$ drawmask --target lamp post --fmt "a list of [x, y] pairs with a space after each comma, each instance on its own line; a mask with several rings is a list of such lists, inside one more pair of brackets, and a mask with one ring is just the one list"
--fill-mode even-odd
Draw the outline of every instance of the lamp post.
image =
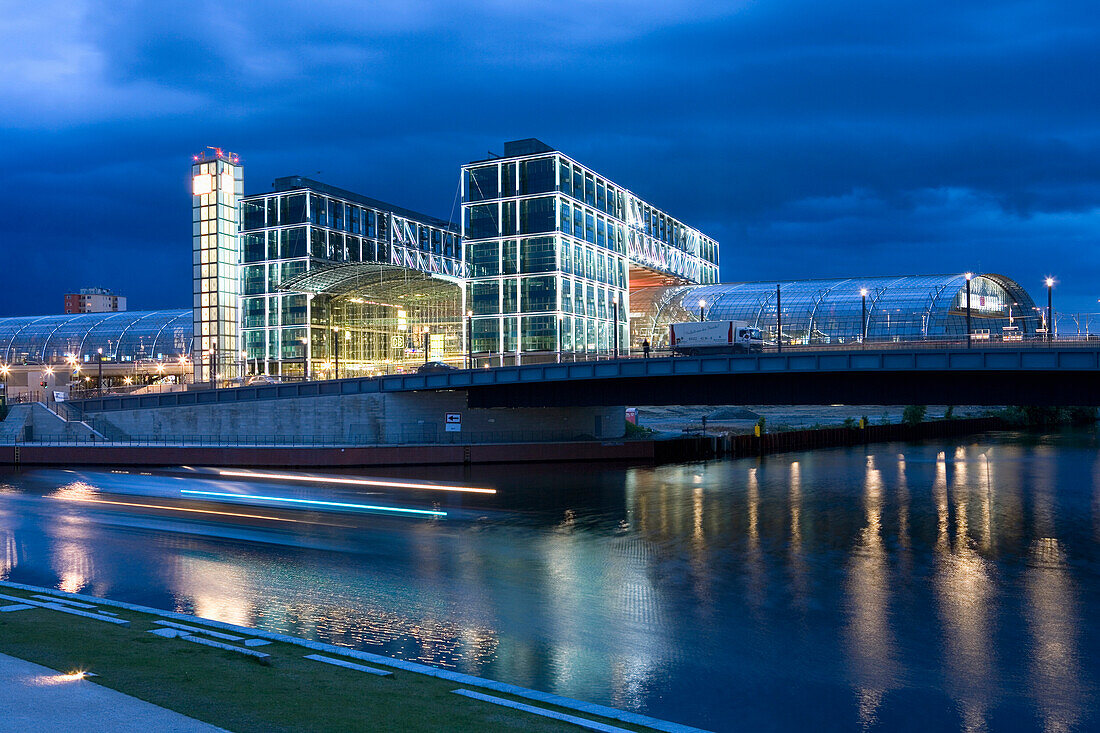
[[[473, 362], [472, 327], [472, 320], [473, 310], [467, 310], [466, 315], [466, 332], [467, 354], [467, 368], [471, 370], [474, 366]], [[559, 357], [558, 361], [560, 362], [560, 340], [559, 343]], [[559, 321], [559, 333], [560, 331], [560, 319]]]
[[1048, 295], [1047, 316], [1047, 341], [1051, 342], [1053, 339], [1054, 324], [1052, 308], [1052, 287], [1054, 282], [1054, 278], [1048, 276], [1045, 281], [1047, 288]]
[[97, 396], [102, 396], [102, 367], [103, 349], [101, 347], [97, 349], [97, 362], [98, 366], [97, 383]]
[[861, 347], [865, 348], [865, 344], [867, 332], [866, 298], [868, 292], [866, 288], [862, 288], [860, 291], [862, 307], [861, 310], [862, 314], [861, 321]]
[[619, 305], [616, 297], [613, 301], [613, 318], [614, 340], [614, 356], [617, 360], [619, 356]]
[[966, 282], [966, 334], [967, 348], [971, 348], [972, 344], [971, 317], [971, 287], [972, 273], [968, 272], [965, 274]]
[[704, 308], [706, 304], [706, 300], [700, 299], [699, 304], [699, 319], [701, 323], [705, 320], [704, 313]]
[[561, 363], [562, 359], [563, 339], [564, 334], [563, 321], [563, 316], [559, 313], [557, 316], [557, 363]]
[[333, 327], [334, 359], [334, 378], [339, 380], [339, 347], [340, 343], [339, 332], [339, 327]]
[[423, 327], [423, 337], [424, 359], [426, 365], [429, 362], [430, 358], [430, 331], [428, 326]]
[[777, 352], [781, 352], [782, 348], [782, 328], [781, 305], [781, 299], [780, 286], [777, 282], [776, 289], [776, 304], [777, 314], [776, 318], [777, 332]]

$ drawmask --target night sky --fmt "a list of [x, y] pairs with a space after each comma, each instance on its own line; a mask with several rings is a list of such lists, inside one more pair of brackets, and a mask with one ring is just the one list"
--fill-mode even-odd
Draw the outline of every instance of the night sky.
[[1100, 13], [1093, 2], [872, 1], [648, 2], [609, 0], [459, 3], [449, 0], [170, 3], [0, 0], [0, 128], [5, 286], [0, 293], [0, 315], [57, 313], [65, 290], [102, 285], [130, 297], [130, 308], [188, 307], [190, 300], [190, 157], [210, 144], [242, 155], [247, 193], [268, 190], [274, 177], [301, 174], [440, 217], [455, 216], [460, 164], [504, 151], [502, 141], [537, 136], [720, 241], [723, 281], [965, 271], [1000, 272], [1021, 281], [1039, 300], [1044, 275], [1055, 275], [1057, 309], [1098, 312], [1100, 261]]

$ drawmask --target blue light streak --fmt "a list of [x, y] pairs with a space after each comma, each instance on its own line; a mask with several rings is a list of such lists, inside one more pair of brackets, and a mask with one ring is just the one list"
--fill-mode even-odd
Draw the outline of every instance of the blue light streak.
[[193, 490], [181, 490], [182, 494], [200, 495], [236, 499], [249, 499], [309, 505], [368, 510], [397, 513], [443, 517], [447, 516], [447, 512], [443, 511], [405, 508], [400, 508], [338, 502], [267, 496], [247, 495], [224, 492]]

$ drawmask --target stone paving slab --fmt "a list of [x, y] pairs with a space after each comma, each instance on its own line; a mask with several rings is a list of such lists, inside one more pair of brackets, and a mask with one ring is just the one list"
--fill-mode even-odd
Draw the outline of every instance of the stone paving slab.
[[54, 670], [0, 653], [0, 732], [33, 731], [40, 733], [83, 731], [110, 731], [126, 733], [227, 733], [222, 729], [85, 680], [68, 677]]

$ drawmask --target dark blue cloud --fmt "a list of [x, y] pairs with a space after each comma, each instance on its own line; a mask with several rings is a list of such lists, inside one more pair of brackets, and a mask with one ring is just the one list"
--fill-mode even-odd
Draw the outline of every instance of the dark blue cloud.
[[189, 154], [219, 144], [244, 155], [248, 191], [264, 190], [275, 176], [302, 173], [442, 217], [453, 211], [459, 165], [518, 137], [538, 136], [721, 240], [724, 280], [980, 270], [1008, 273], [1038, 292], [1041, 276], [1058, 275], [1060, 302], [1073, 310], [1096, 309], [1100, 215], [1100, 84], [1100, 18], [1089, 3], [787, 1], [727, 3], [533, 3], [329, 2], [210, 3], [44, 2], [16, 11], [0, 34], [8, 52], [0, 85], [6, 163], [0, 176], [10, 208], [2, 232], [8, 268], [24, 274], [0, 296], [2, 313], [55, 312], [63, 290], [102, 283], [130, 295], [133, 308], [184, 305], [189, 301], [189, 202], [185, 185]]

